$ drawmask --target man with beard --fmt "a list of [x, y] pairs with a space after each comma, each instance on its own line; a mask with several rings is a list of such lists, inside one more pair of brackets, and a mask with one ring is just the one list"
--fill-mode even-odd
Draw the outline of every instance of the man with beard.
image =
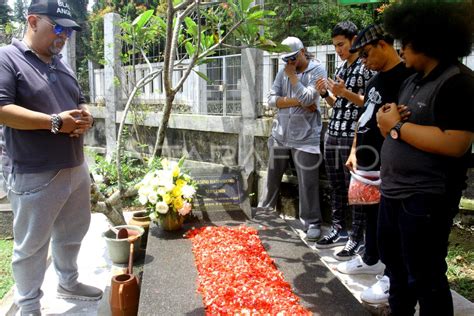
[[82, 240], [88, 229], [90, 221], [90, 182], [88, 168], [84, 160], [83, 149], [83, 134], [92, 126], [93, 120], [74, 74], [68, 66], [62, 62], [60, 52], [72, 33], [81, 29], [73, 19], [69, 4], [64, 0], [38, 0], [32, 2], [28, 10], [26, 33], [22, 41], [13, 39], [12, 44], [0, 49], [0, 123], [4, 125], [5, 148], [10, 168], [6, 174], [8, 195], [14, 214], [14, 248], [12, 264], [16, 287], [15, 301], [21, 310], [21, 315], [41, 315], [40, 309], [41, 287], [47, 266], [47, 255], [50, 242], [53, 262], [58, 275], [59, 284], [57, 290], [58, 297], [83, 300], [99, 300], [103, 294], [101, 290], [78, 282], [77, 258]]

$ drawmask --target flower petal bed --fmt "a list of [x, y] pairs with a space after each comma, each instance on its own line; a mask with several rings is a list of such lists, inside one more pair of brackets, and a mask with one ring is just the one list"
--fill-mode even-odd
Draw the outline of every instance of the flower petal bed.
[[194, 229], [186, 233], [186, 237], [192, 240], [194, 257], [198, 272], [198, 290], [202, 293], [207, 315], [311, 315], [311, 312], [299, 305], [299, 299], [292, 291], [289, 283], [285, 281], [282, 274], [276, 267], [272, 259], [265, 250], [259, 237], [256, 229], [244, 226], [240, 226], [236, 228], [224, 227], [206, 227]]

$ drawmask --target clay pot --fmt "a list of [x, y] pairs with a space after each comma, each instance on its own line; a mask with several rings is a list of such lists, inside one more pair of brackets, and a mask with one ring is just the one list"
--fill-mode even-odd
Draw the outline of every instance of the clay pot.
[[172, 212], [168, 212], [166, 215], [162, 216], [159, 217], [159, 222], [160, 226], [163, 230], [170, 231], [174, 231], [179, 230], [183, 227], [184, 217], [179, 215], [180, 214], [173, 214]]
[[[130, 247], [129, 242], [127, 238], [117, 239], [117, 234], [112, 230], [108, 230], [102, 234], [103, 238], [106, 240], [106, 244], [108, 249], [108, 253], [110, 258], [113, 263], [120, 264], [127, 263], [129, 259], [130, 251]], [[133, 234], [138, 236], [137, 240], [134, 241], [134, 245], [135, 249], [139, 249], [141, 241], [142, 235], [144, 234], [144, 230], [142, 227], [131, 225], [120, 225], [114, 227], [115, 231], [120, 230], [120, 228], [126, 228], [129, 235]]]
[[137, 277], [132, 274], [120, 274], [112, 278], [110, 295], [109, 300], [112, 316], [133, 316], [137, 315], [138, 311], [139, 301], [139, 290], [138, 281]]
[[132, 217], [127, 224], [141, 227], [144, 229], [144, 233], [142, 237], [141, 246], [144, 249], [146, 249], [147, 238], [150, 224], [151, 220], [146, 211], [136, 211], [138, 212], [134, 212]]

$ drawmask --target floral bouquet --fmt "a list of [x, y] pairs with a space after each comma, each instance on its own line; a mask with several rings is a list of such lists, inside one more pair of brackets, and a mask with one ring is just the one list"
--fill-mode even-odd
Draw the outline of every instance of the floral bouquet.
[[181, 226], [185, 215], [189, 214], [192, 209], [192, 201], [196, 191], [196, 183], [189, 175], [182, 170], [182, 166], [184, 161], [184, 157], [177, 162], [167, 160], [166, 158], [161, 160], [162, 169], [155, 169], [148, 172], [140, 182], [135, 186], [138, 190], [138, 199], [141, 204], [144, 205], [152, 220], [161, 222], [162, 227], [165, 220], [173, 219], [179, 221]]

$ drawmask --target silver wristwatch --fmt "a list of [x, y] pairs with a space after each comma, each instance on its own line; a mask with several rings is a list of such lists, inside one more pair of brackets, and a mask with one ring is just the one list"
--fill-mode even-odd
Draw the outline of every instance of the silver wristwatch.
[[62, 119], [58, 114], [52, 114], [51, 117], [51, 132], [54, 134], [58, 134], [63, 124]]

